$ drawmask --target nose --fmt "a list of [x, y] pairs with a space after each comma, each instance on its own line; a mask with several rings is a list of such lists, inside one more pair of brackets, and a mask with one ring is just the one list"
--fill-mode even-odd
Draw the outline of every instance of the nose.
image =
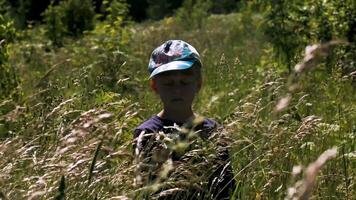
[[175, 94], [180, 95], [182, 92], [182, 87], [180, 85], [176, 84], [172, 89], [172, 92]]

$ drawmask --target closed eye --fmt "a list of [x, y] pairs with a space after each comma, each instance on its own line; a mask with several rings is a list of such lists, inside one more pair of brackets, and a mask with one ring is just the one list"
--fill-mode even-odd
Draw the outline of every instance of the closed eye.
[[181, 85], [188, 85], [192, 83], [189, 81], [181, 81]]
[[173, 86], [174, 84], [173, 80], [172, 82], [166, 82], [162, 84], [165, 86]]

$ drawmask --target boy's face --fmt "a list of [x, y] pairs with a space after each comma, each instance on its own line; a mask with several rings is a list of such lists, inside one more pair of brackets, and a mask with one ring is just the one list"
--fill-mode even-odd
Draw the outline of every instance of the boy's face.
[[186, 109], [191, 108], [192, 103], [196, 94], [199, 92], [201, 85], [201, 80], [193, 73], [185, 73], [181, 71], [172, 71], [161, 74], [154, 78], [154, 89], [159, 95], [165, 107], [171, 109]]

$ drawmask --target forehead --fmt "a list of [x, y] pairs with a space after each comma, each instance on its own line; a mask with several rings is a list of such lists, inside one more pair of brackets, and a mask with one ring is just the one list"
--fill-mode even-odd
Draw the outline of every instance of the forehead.
[[157, 75], [155, 78], [158, 79], [168, 79], [178, 77], [185, 78], [194, 77], [194, 71], [192, 70], [173, 70], [171, 71], [167, 71]]

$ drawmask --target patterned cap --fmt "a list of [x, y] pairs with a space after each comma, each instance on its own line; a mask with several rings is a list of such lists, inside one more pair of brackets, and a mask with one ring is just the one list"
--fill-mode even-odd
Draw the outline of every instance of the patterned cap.
[[201, 65], [200, 55], [195, 48], [186, 42], [179, 40], [170, 40], [165, 42], [165, 43], [158, 47], [152, 52], [148, 67], [148, 70], [150, 74], [150, 79], [156, 75], [163, 72], [174, 70], [182, 70], [187, 69], [193, 66], [197, 61]]

